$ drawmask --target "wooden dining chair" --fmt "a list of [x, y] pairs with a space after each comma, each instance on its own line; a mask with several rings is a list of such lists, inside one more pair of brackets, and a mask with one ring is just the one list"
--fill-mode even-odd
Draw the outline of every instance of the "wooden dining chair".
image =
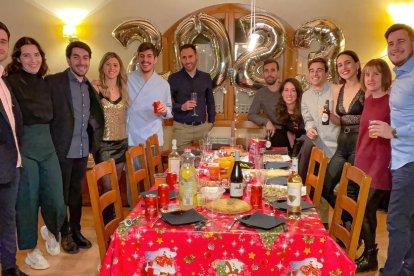
[[[145, 148], [143, 144], [138, 145], [133, 147], [126, 151], [126, 165], [128, 174], [127, 176], [129, 181], [131, 194], [134, 207], [140, 199], [140, 192], [149, 190], [150, 186], [150, 182], [148, 176], [148, 172], [147, 168]], [[141, 169], [136, 169], [134, 165], [134, 160], [138, 158], [141, 165]]]
[[[340, 181], [339, 188], [335, 205], [334, 212], [330, 227], [329, 234], [331, 237], [341, 241], [345, 246], [345, 250], [351, 259], [355, 259], [362, 224], [365, 212], [366, 205], [371, 182], [371, 177], [367, 175], [360, 169], [348, 163], [344, 163], [343, 169]], [[349, 181], [356, 183], [359, 187], [359, 193], [356, 201], [346, 195]], [[341, 224], [341, 219], [343, 211], [348, 212], [352, 217], [352, 222], [351, 229], [347, 229], [344, 225]]]
[[[123, 219], [123, 213], [116, 168], [113, 158], [95, 165], [92, 169], [87, 171], [87, 180], [94, 220], [96, 233], [99, 249], [101, 262], [103, 262], [110, 241], [110, 237]], [[110, 221], [105, 225], [102, 213], [105, 208], [112, 204], [114, 205], [115, 214], [115, 218]], [[99, 194], [98, 183], [104, 177], [109, 177], [111, 185], [111, 190], [101, 195]]]
[[151, 181], [151, 185], [155, 185], [155, 181], [154, 174], [156, 173], [160, 173], [164, 172], [163, 163], [162, 165], [162, 160], [159, 147], [158, 138], [156, 134], [155, 134], [151, 136], [146, 140], [146, 151], [148, 160], [149, 174]]
[[[310, 158], [309, 163], [305, 184], [307, 190], [307, 194], [312, 195], [311, 199], [315, 207], [318, 208], [320, 203], [326, 171], [328, 163], [328, 158], [323, 151], [316, 147], [313, 147]], [[316, 164], [318, 164], [318, 168], [316, 170]]]

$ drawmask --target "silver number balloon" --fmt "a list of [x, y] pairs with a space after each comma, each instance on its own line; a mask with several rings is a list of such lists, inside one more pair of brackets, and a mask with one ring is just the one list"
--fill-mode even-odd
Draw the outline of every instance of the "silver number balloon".
[[237, 87], [239, 91], [246, 92], [253, 95], [254, 91], [250, 88], [263, 84], [264, 80], [259, 69], [262, 65], [264, 60], [271, 57], [276, 58], [282, 54], [286, 45], [286, 32], [282, 24], [274, 17], [268, 14], [258, 13], [256, 16], [256, 24], [252, 28], [250, 27], [251, 15], [246, 15], [239, 19], [247, 38], [251, 33], [255, 33], [259, 35], [255, 48], [251, 51], [243, 52], [234, 63], [231, 74], [232, 76], [232, 83]]
[[226, 78], [229, 65], [231, 62], [230, 44], [227, 32], [222, 23], [215, 17], [200, 12], [199, 14], [190, 16], [182, 21], [178, 26], [174, 34], [174, 48], [176, 68], [181, 68], [182, 66], [180, 62], [180, 53], [179, 49], [182, 44], [191, 43], [201, 34], [208, 38], [209, 42], [211, 43], [214, 55], [214, 64], [212, 68], [209, 72], [213, 80], [213, 86], [216, 87], [220, 86]]
[[[136, 40], [143, 42], [150, 42], [156, 46], [158, 53], [161, 53], [162, 47], [162, 35], [158, 29], [151, 23], [147, 20], [143, 19], [134, 19], [132, 20], [128, 20], [123, 22], [119, 25], [112, 31], [112, 35], [122, 46], [126, 47], [132, 42]], [[129, 72], [136, 70], [138, 67], [137, 62], [137, 58], [138, 57], [134, 56], [129, 63], [127, 70]]]
[[314, 41], [318, 42], [320, 46], [319, 49], [308, 54], [308, 61], [318, 57], [324, 58], [328, 64], [329, 79], [335, 82], [337, 81], [337, 76], [335, 68], [335, 59], [338, 53], [344, 49], [345, 45], [345, 39], [341, 30], [333, 23], [325, 19], [315, 19], [304, 24], [295, 31], [294, 41], [294, 45], [299, 48], [309, 49], [312, 42]]

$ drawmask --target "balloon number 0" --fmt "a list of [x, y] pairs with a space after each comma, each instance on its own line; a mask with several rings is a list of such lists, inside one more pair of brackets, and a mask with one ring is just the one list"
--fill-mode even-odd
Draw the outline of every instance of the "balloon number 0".
[[[254, 26], [250, 27], [251, 15], [246, 15], [239, 19], [247, 38], [252, 34], [258, 36], [258, 42], [252, 50], [241, 53], [233, 63], [233, 61], [228, 34], [222, 23], [216, 18], [204, 13], [189, 16], [180, 23], [174, 33], [174, 51], [176, 68], [181, 68], [179, 48], [182, 44], [193, 43], [200, 34], [206, 37], [210, 42], [214, 55], [214, 64], [209, 73], [213, 80], [215, 91], [221, 90], [225, 94], [225, 90], [222, 85], [228, 75], [232, 85], [237, 87], [240, 92], [245, 92], [250, 95], [254, 94], [255, 84], [263, 84], [264, 81], [258, 69], [264, 60], [271, 57], [276, 58], [282, 54], [286, 47], [286, 32], [279, 20], [270, 14], [258, 13]], [[308, 53], [308, 61], [317, 57], [321, 57], [327, 60], [330, 79], [337, 80], [334, 62], [334, 58], [344, 48], [345, 40], [341, 30], [333, 23], [324, 19], [317, 19], [306, 23], [296, 30], [293, 43], [297, 48], [308, 49], [313, 40], [319, 42], [320, 48], [316, 51]], [[162, 47], [162, 34], [149, 20], [139, 19], [125, 21], [118, 26], [112, 31], [112, 36], [126, 48], [134, 40], [153, 43], [160, 54]], [[136, 70], [136, 57], [134, 56], [129, 63], [128, 72]], [[300, 81], [305, 85], [305, 78], [301, 77]], [[162, 76], [168, 77], [169, 72]]]

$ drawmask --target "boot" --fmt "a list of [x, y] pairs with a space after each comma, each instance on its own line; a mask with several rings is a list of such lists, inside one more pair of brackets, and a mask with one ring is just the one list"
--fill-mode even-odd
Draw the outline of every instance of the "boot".
[[378, 270], [378, 258], [377, 260], [378, 249], [376, 245], [375, 248], [370, 249], [366, 250], [366, 253], [365, 258], [358, 263], [357, 266], [356, 272], [359, 273], [363, 272], [376, 271]]

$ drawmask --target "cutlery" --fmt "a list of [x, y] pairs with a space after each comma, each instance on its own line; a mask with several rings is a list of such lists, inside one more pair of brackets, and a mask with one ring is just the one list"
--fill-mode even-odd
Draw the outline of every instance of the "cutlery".
[[133, 218], [124, 219], [121, 223], [122, 223], [126, 226], [129, 227], [131, 226], [141, 218], [141, 215], [138, 216]]
[[162, 216], [160, 215], [151, 223], [150, 228], [153, 228], [156, 223]]
[[235, 218], [234, 219], [227, 228], [227, 230], [231, 230], [234, 225], [238, 220], [239, 222], [239, 219], [243, 216], [239, 216]]

